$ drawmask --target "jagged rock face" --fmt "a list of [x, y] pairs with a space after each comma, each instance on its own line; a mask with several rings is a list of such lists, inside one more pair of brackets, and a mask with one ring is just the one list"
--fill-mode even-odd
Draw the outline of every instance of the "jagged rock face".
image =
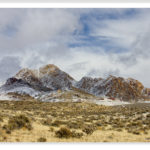
[[71, 77], [66, 73], [62, 71], [57, 67], [55, 65], [51, 65], [51, 64], [40, 68], [39, 70], [35, 70], [23, 69], [16, 74], [15, 76], [17, 79], [21, 79], [27, 82], [33, 86], [35, 88], [41, 87], [42, 89], [49, 90], [54, 90], [70, 88], [74, 79]]
[[126, 81], [128, 82], [130, 86], [141, 94], [142, 94], [144, 87], [142, 83], [137, 80], [130, 78], [129, 77]]
[[19, 71], [15, 76], [15, 78], [20, 79], [28, 83], [28, 85], [29, 83], [31, 87], [36, 90], [45, 91], [50, 91], [51, 89], [44, 86], [43, 85], [41, 81], [40, 83], [40, 81], [37, 77], [37, 73], [36, 72], [38, 71], [34, 70], [27, 69], [23, 69]]
[[143, 91], [144, 98], [149, 100], [150, 98], [150, 88], [144, 88]]
[[119, 78], [115, 77], [111, 76], [112, 77], [107, 78], [103, 83], [95, 87], [94, 89], [95, 91], [95, 89], [99, 91], [98, 94], [103, 94], [103, 92], [106, 96], [110, 97], [117, 98], [127, 101], [137, 100], [142, 99], [142, 97], [141, 88], [139, 91], [137, 83], [134, 84], [126, 82], [125, 79], [118, 77]]
[[73, 78], [66, 73], [62, 71], [57, 67], [53, 65], [47, 65], [45, 66], [40, 68], [39, 71], [39, 79], [43, 84], [45, 86], [54, 89], [52, 90], [64, 89], [68, 89], [68, 88], [70, 89], [72, 85], [72, 83], [74, 80]]
[[[96, 81], [95, 80], [90, 78], [89, 80], [83, 80], [83, 79], [79, 82], [78, 87], [83, 90], [85, 88], [85, 91], [95, 95], [98, 96], [107, 96], [111, 98], [117, 98], [125, 101], [140, 100], [144, 98], [143, 95], [144, 86], [138, 81], [133, 79], [129, 79], [125, 80], [124, 78], [111, 76], [106, 79], [100, 79]], [[89, 88], [86, 87], [87, 85]]]
[[25, 85], [25, 84], [28, 85], [29, 85], [29, 84], [21, 79], [14, 78], [11, 78], [7, 79], [7, 80], [5, 84], [8, 85], [16, 84]]
[[1, 87], [6, 90], [12, 89], [18, 87], [24, 86], [29, 87], [31, 87], [30, 84], [25, 81], [21, 79], [14, 78], [11, 78], [7, 79], [6, 83]]
[[36, 77], [35, 70], [31, 70], [27, 68], [25, 68], [21, 70], [15, 75], [15, 78], [24, 80], [25, 81], [29, 83], [34, 84], [39, 82], [38, 78]]
[[38, 94], [36, 90], [27, 82], [21, 79], [13, 78], [9, 78], [6, 82], [5, 84], [0, 87], [0, 94], [8, 94], [9, 96], [9, 93], [14, 93], [15, 96], [17, 93], [23, 95], [29, 95], [34, 97], [34, 96]]
[[102, 78], [94, 78], [94, 79], [90, 77], [83, 77], [80, 81], [76, 83], [76, 87], [81, 89], [87, 92], [92, 93], [93, 87], [94, 87], [96, 83], [99, 83], [97, 82], [102, 80]]

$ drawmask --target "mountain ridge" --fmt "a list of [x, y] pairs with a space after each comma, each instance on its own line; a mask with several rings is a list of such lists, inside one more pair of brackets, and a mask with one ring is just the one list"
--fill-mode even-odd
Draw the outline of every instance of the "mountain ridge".
[[[105, 96], [113, 100], [118, 99], [122, 100], [123, 101], [132, 101], [145, 100], [150, 98], [150, 90], [149, 88], [145, 88], [142, 83], [137, 80], [131, 78], [125, 79], [121, 77], [109, 76], [107, 79], [99, 78], [83, 77], [81, 80], [77, 81], [75, 79], [65, 72], [61, 70], [56, 66], [52, 64], [48, 64], [36, 70], [32, 70], [27, 68], [22, 69], [15, 75], [7, 80], [5, 84], [0, 87], [0, 93], [7, 93], [11, 92], [22, 93], [27, 94], [31, 96], [37, 97], [41, 99], [45, 96], [50, 99], [52, 99], [51, 94], [50, 93], [61, 91], [62, 95], [65, 92], [72, 91], [72, 98], [78, 98], [83, 97], [88, 99], [88, 96], [82, 96], [86, 93], [93, 95], [93, 97], [105, 97]], [[77, 89], [82, 91], [78, 92], [77, 92]], [[78, 93], [79, 94], [75, 94], [75, 92]], [[37, 94], [32, 94], [35, 93]], [[60, 92], [59, 93], [60, 96]]]

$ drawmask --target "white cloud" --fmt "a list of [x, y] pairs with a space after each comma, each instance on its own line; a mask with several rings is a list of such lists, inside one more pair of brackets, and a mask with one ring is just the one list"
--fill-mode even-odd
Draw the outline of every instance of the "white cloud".
[[12, 76], [18, 72], [18, 70], [22, 69], [21, 68], [20, 64], [20, 60], [16, 57], [3, 57], [0, 61], [0, 79], [1, 79], [0, 81], [4, 81], [8, 78]]
[[[8, 17], [11, 20], [1, 21], [4, 23], [0, 27], [1, 32], [0, 36], [0, 40], [1, 48], [6, 49], [18, 48], [23, 49], [32, 45], [41, 43], [49, 41], [58, 39], [62, 41], [66, 40], [68, 36], [73, 33], [75, 29], [79, 29], [80, 27], [80, 23], [79, 25], [78, 18], [80, 16], [72, 15], [74, 14], [68, 12], [64, 9], [26, 9], [20, 10], [12, 9], [7, 12], [8, 11], [0, 9], [2, 15], [4, 16], [0, 16], [0, 19], [3, 20]], [[16, 30], [14, 35], [10, 37], [11, 36], [5, 36], [8, 34], [3, 34], [4, 31], [7, 32], [11, 32], [5, 27], [9, 27], [7, 26], [14, 28]]]
[[[128, 15], [125, 15], [126, 9], [0, 9], [0, 49], [1, 55], [0, 68], [1, 80], [5, 79], [5, 77], [11, 76], [22, 67], [36, 68], [49, 63], [55, 64], [78, 80], [84, 76], [101, 77], [105, 77], [110, 74], [125, 77], [132, 77], [139, 80], [145, 85], [150, 87], [149, 77], [150, 73], [147, 68], [149, 67], [150, 61], [150, 54], [149, 56], [150, 48], [150, 34], [149, 24], [150, 26], [149, 10], [145, 9], [138, 9], [137, 14], [132, 16]], [[86, 46], [70, 48], [68, 43], [83, 42], [77, 37], [82, 36], [89, 36], [87, 35], [77, 35], [85, 28], [80, 17], [84, 14], [84, 15], [88, 16], [86, 22], [89, 28], [89, 35], [96, 36], [103, 36], [115, 47], [126, 49], [126, 51], [120, 52], [107, 51], [102, 45], [98, 47], [95, 45], [88, 47]], [[105, 16], [110, 15], [113, 13], [119, 17], [116, 20]], [[100, 14], [103, 19], [97, 19]], [[76, 36], [74, 36], [74, 32], [78, 32]], [[5, 67], [10, 69], [4, 69]], [[93, 42], [89, 40], [88, 42]]]

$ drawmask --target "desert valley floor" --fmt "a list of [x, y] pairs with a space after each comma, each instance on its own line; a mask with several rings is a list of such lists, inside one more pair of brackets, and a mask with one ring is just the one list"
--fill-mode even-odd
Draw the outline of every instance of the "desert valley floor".
[[141, 103], [124, 105], [114, 106], [109, 106], [99, 105], [91, 103], [77, 102], [58, 102], [54, 103], [46, 102], [41, 102], [34, 100], [25, 100], [23, 101], [0, 101], [0, 141], [3, 142], [150, 142], [150, 104], [146, 103]]

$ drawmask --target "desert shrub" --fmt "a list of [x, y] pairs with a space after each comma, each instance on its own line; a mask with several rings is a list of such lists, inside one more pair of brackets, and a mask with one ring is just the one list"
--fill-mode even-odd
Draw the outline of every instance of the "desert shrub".
[[8, 124], [3, 126], [3, 128], [9, 131], [9, 130], [20, 129], [24, 127], [28, 129], [29, 130], [33, 129], [32, 128], [31, 123], [29, 119], [29, 118], [24, 115], [18, 115], [20, 116], [15, 116], [9, 119]]
[[45, 118], [46, 116], [46, 114], [45, 113], [41, 113], [40, 116], [41, 118]]
[[52, 124], [52, 119], [49, 118], [45, 120], [42, 120], [42, 124], [44, 125], [48, 125], [48, 126]]
[[122, 128], [118, 128], [115, 130], [121, 132], [122, 130]]
[[72, 132], [70, 131], [71, 130], [65, 127], [63, 127], [61, 128], [57, 131], [55, 133], [56, 137], [61, 138], [68, 138], [72, 137]]
[[76, 138], [80, 138], [84, 135], [83, 134], [82, 132], [78, 132], [72, 131], [72, 137]]
[[91, 125], [88, 125], [86, 126], [81, 130], [87, 134], [91, 134], [97, 129], [95, 127]]
[[95, 123], [96, 126], [102, 126], [102, 123], [98, 121], [98, 122]]
[[51, 128], [50, 126], [49, 131], [54, 132], [54, 128], [52, 126]]
[[4, 117], [0, 116], [0, 122], [3, 122], [3, 118]]
[[17, 138], [16, 137], [16, 142], [20, 142], [21, 141]]
[[36, 141], [39, 142], [46, 142], [47, 141], [46, 138], [41, 137]]
[[64, 121], [56, 120], [50, 124], [53, 126], [60, 127], [58, 126], [63, 125], [67, 123]]
[[146, 117], [149, 118], [150, 118], [150, 114], [147, 114]]
[[53, 112], [52, 111], [51, 116], [56, 117], [57, 117], [57, 116], [56, 112]]
[[140, 135], [140, 132], [138, 131], [132, 131], [133, 134]]
[[11, 132], [8, 128], [6, 131], [7, 134], [11, 134]]
[[79, 122], [68, 122], [67, 124], [68, 128], [70, 128], [77, 129], [82, 128], [83, 124], [82, 122], [82, 124]]
[[57, 131], [55, 133], [56, 137], [61, 138], [72, 138], [70, 137], [75, 138], [80, 138], [84, 135], [83, 134], [82, 132], [71, 131], [69, 128], [63, 127], [61, 128]]

